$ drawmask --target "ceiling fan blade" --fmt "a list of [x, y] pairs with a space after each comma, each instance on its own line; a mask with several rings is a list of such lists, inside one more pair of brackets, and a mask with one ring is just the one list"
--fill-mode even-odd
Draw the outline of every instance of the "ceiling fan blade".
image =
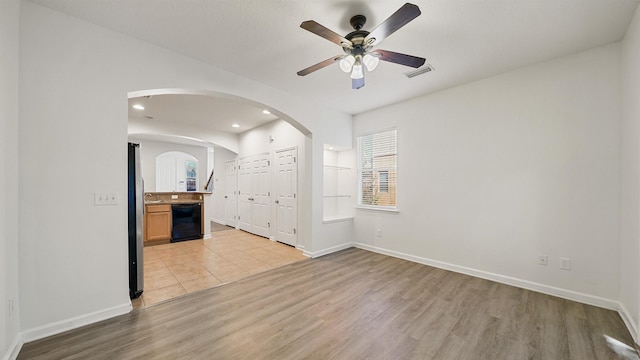
[[308, 20], [301, 23], [300, 27], [326, 39], [343, 47], [351, 47], [353, 46], [352, 42], [340, 35], [318, 23], [312, 20]]
[[359, 89], [363, 87], [364, 87], [364, 77], [363, 77], [359, 79], [352, 79], [352, 89]]
[[297, 75], [302, 76], [308, 75], [309, 74], [313, 72], [328, 66], [345, 57], [345, 55], [338, 55], [311, 66], [297, 72]]
[[387, 37], [414, 19], [421, 14], [419, 7], [413, 4], [405, 3], [401, 8], [394, 13], [382, 23], [375, 28], [365, 39], [365, 43], [371, 41], [370, 45], [378, 44]]
[[419, 57], [414, 56], [380, 49], [376, 49], [371, 53], [375, 53], [379, 54], [379, 59], [385, 61], [399, 64], [415, 68], [419, 68], [421, 66], [425, 63], [426, 59]]

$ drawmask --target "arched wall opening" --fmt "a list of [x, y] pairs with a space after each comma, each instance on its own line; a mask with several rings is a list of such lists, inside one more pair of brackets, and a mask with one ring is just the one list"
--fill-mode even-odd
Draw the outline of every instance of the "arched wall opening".
[[[291, 125], [303, 134], [311, 138], [312, 134], [310, 130], [299, 122], [287, 114], [267, 104], [265, 104], [243, 97], [216, 91], [206, 90], [182, 89], [174, 88], [167, 88], [163, 89], [155, 89], [132, 91], [128, 93], [128, 98], [133, 98], [158, 95], [196, 95], [207, 96], [244, 102], [244, 103], [267, 109], [273, 114]], [[219, 146], [224, 146], [221, 144], [215, 144]]]
[[[211, 166], [207, 170], [207, 177], [211, 175], [212, 187], [211, 195], [202, 189], [206, 181], [201, 181], [198, 191], [205, 192], [205, 215], [204, 228], [205, 238], [211, 235], [209, 221], [235, 227], [238, 225], [225, 222], [225, 199], [233, 194], [225, 193], [231, 186], [225, 182], [225, 162], [259, 154], [269, 154], [271, 163], [275, 164], [275, 154], [282, 149], [295, 149], [297, 165], [297, 204], [296, 208], [297, 218], [296, 233], [301, 234], [310, 234], [311, 228], [308, 218], [311, 211], [312, 198], [311, 193], [311, 131], [293, 118], [275, 108], [265, 104], [238, 96], [214, 91], [169, 88], [171, 89], [156, 89], [128, 92], [128, 99], [140, 99], [152, 97], [156, 99], [173, 95], [180, 96], [210, 97], [218, 100], [227, 99], [231, 102], [239, 102], [261, 109], [269, 109], [274, 119], [239, 133], [228, 133], [203, 126], [195, 126], [191, 123], [185, 124], [178, 118], [170, 122], [158, 122], [154, 120], [128, 118], [128, 136], [130, 141], [142, 143], [142, 153], [147, 148], [152, 148], [157, 154], [161, 151], [158, 144], [162, 142], [171, 143], [173, 147], [166, 147], [166, 151], [179, 150], [188, 152], [188, 145], [195, 149], [191, 153], [202, 152], [196, 149], [207, 147], [212, 153]], [[295, 246], [303, 250], [310, 247], [311, 241], [309, 236], [303, 235], [297, 238]], [[150, 160], [143, 166], [147, 173], [156, 171], [149, 164]], [[267, 222], [276, 225], [275, 210]], [[200, 174], [205, 166], [205, 161], [200, 161]], [[154, 185], [145, 180], [145, 184], [149, 183], [148, 189], [152, 190]], [[157, 180], [157, 176], [153, 174], [147, 178]], [[275, 229], [268, 237], [274, 239]], [[130, 101], [129, 107], [130, 115], [132, 111]], [[273, 181], [274, 189], [277, 182]]]

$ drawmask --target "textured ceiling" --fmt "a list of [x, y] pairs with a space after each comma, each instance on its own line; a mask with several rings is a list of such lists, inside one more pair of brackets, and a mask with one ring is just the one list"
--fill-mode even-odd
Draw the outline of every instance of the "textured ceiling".
[[378, 48], [424, 57], [436, 70], [409, 80], [402, 74], [413, 69], [383, 61], [374, 72], [366, 75], [366, 87], [352, 91], [349, 75], [341, 72], [336, 64], [304, 77], [296, 76], [297, 71], [342, 52], [338, 46], [299, 27], [301, 21], [314, 20], [342, 35], [350, 32], [349, 19], [354, 14], [364, 14], [368, 19], [365, 30], [371, 30], [401, 6], [404, 1], [352, 1], [336, 0], [314, 1], [290, 0], [192, 0], [188, 1], [128, 0], [31, 0], [34, 2], [142, 40], [164, 47], [281, 90], [307, 96], [314, 101], [350, 114], [355, 114], [424, 94], [480, 79], [517, 68], [621, 40], [638, 4], [638, 0], [422, 0], [412, 2], [420, 7], [423, 14], [382, 42]]

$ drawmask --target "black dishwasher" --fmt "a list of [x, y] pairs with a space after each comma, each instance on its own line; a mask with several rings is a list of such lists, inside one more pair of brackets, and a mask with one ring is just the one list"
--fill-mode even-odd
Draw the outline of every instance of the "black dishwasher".
[[172, 233], [171, 242], [176, 242], [188, 240], [198, 239], [202, 238], [201, 215], [201, 203], [196, 203], [192, 204], [172, 204]]

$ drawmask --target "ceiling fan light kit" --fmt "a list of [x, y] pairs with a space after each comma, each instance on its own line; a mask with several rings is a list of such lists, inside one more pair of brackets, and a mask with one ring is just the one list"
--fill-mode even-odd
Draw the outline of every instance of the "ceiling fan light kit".
[[373, 71], [378, 66], [379, 60], [378, 56], [374, 52], [374, 55], [369, 54], [365, 54], [362, 60], [366, 68], [369, 72]]
[[353, 67], [351, 74], [351, 78], [354, 79], [360, 79], [364, 78], [364, 75], [363, 71], [362, 66], [359, 60], [356, 60], [356, 62]]
[[304, 21], [300, 27], [341, 46], [346, 55], [338, 55], [311, 66], [298, 72], [298, 76], [304, 76], [339, 61], [340, 69], [346, 73], [351, 73], [352, 89], [358, 89], [364, 86], [364, 75], [363, 64], [368, 72], [372, 72], [377, 67], [380, 60], [417, 68], [426, 63], [424, 58], [378, 49], [373, 49], [373, 46], [378, 44], [387, 37], [414, 19], [422, 13], [415, 4], [406, 3], [398, 10], [372, 31], [361, 30], [366, 22], [366, 17], [362, 15], [356, 15], [351, 18], [350, 23], [355, 30], [343, 37], [313, 20]]
[[339, 66], [343, 72], [347, 73], [351, 72], [351, 70], [355, 62], [356, 61], [354, 56], [350, 55], [349, 55], [340, 60]]

